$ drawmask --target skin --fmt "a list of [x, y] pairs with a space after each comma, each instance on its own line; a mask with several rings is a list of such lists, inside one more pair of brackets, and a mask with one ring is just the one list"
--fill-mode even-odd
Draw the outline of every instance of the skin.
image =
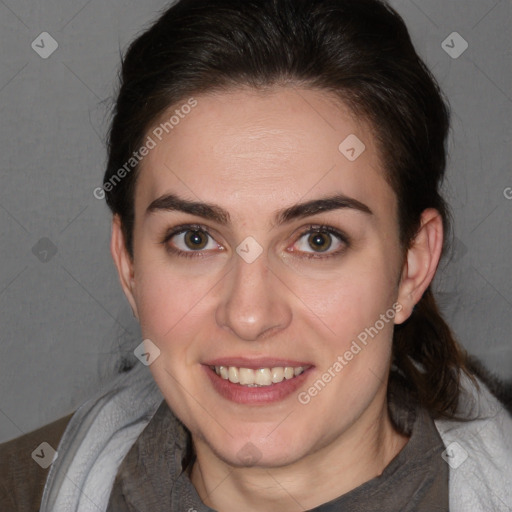
[[[268, 510], [292, 511], [309, 509], [334, 499], [380, 474], [408, 440], [394, 429], [387, 414], [386, 395], [393, 325], [405, 321], [434, 276], [442, 248], [442, 222], [437, 210], [423, 211], [421, 227], [410, 249], [404, 253], [399, 243], [396, 196], [384, 178], [384, 171], [370, 126], [352, 116], [346, 107], [326, 92], [285, 87], [262, 93], [244, 89], [195, 97], [199, 104], [143, 159], [135, 195], [134, 259], [126, 251], [118, 216], [113, 220], [111, 251], [126, 295], [141, 325], [143, 335], [159, 347], [161, 354], [149, 367], [169, 406], [190, 430], [197, 455], [190, 477], [204, 503], [221, 512]], [[214, 358], [232, 356], [285, 358], [309, 362], [314, 366], [299, 391], [307, 390], [350, 346], [352, 341], [398, 301], [401, 310], [306, 406], [298, 401], [296, 391], [281, 401], [263, 405], [237, 404], [216, 393], [201, 364]], [[372, 215], [348, 208], [322, 212], [277, 226], [272, 224], [276, 211], [304, 201], [329, 196], [336, 191], [368, 205]], [[190, 200], [217, 204], [230, 213], [231, 224], [225, 225], [177, 210], [146, 213], [147, 206], [160, 196], [170, 192]], [[201, 257], [187, 258], [169, 253], [162, 241], [168, 229], [186, 223], [199, 224], [209, 229]], [[332, 246], [324, 253], [308, 243], [310, 225], [328, 225], [342, 231], [349, 239], [348, 245], [325, 233]], [[337, 148], [350, 133], [365, 143], [366, 150], [352, 163]], [[251, 235], [264, 250], [250, 265], [236, 253], [237, 246]], [[258, 456], [256, 464], [242, 465], [239, 454], [251, 442]], [[176, 235], [166, 245], [193, 252], [182, 235]], [[323, 258], [307, 259], [312, 254]]]

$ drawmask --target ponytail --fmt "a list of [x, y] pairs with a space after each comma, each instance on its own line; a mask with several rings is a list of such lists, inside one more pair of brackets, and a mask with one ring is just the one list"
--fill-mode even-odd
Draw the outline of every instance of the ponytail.
[[460, 391], [460, 379], [462, 371], [476, 384], [475, 380], [468, 367], [468, 355], [456, 340], [453, 333], [438, 308], [432, 290], [428, 287], [407, 321], [395, 327], [393, 338], [393, 368], [421, 404], [428, 409], [434, 418], [455, 418]]

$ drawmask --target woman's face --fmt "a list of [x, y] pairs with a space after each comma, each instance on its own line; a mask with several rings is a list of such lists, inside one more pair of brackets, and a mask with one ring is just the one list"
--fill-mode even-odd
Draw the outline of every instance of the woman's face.
[[143, 335], [161, 351], [149, 368], [170, 407], [191, 431], [195, 441], [229, 464], [286, 465], [333, 445], [345, 436], [354, 438], [354, 425], [370, 424], [382, 414], [390, 358], [393, 324], [404, 320], [398, 302], [402, 256], [399, 244], [396, 197], [386, 181], [374, 138], [365, 124], [356, 120], [326, 92], [281, 87], [263, 95], [249, 90], [195, 97], [197, 104], [193, 109], [175, 107], [161, 119], [166, 122], [177, 108], [182, 113], [169, 130], [158, 130], [159, 122], [148, 133], [156, 145], [142, 161], [135, 197], [134, 259], [127, 293], [141, 324]]

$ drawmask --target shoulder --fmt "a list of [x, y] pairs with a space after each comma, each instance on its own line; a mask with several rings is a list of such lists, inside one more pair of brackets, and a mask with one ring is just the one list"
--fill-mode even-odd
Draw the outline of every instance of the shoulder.
[[462, 394], [458, 413], [465, 421], [445, 420], [435, 420], [436, 425], [446, 448], [443, 457], [450, 467], [450, 509], [455, 512], [470, 510], [477, 512], [489, 510], [508, 511], [512, 505], [512, 489], [510, 485], [512, 478], [512, 417], [503, 403], [496, 398], [485, 383], [478, 379], [478, 389], [464, 376]]
[[[39, 509], [42, 494], [51, 463], [47, 452], [49, 448], [44, 445], [38, 449], [41, 443], [47, 443], [56, 451], [60, 440], [73, 413], [40, 428], [10, 441], [0, 444], [0, 510], [4, 511], [33, 512]], [[36, 463], [35, 457], [40, 458], [42, 464]]]

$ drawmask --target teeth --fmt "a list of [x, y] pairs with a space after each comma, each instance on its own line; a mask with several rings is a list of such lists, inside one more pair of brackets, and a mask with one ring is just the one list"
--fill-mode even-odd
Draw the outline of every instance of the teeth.
[[228, 372], [228, 378], [230, 382], [235, 383], [239, 383], [239, 372], [237, 368], [235, 367], [229, 367]]
[[240, 378], [239, 383], [242, 385], [247, 385], [254, 384], [255, 376], [254, 370], [245, 368], [240, 368], [239, 371], [239, 376]]
[[215, 366], [211, 367], [222, 379], [227, 380], [233, 383], [250, 387], [267, 386], [291, 379], [303, 373], [305, 367], [285, 367], [263, 368], [255, 370], [247, 368], [230, 367], [222, 366]]
[[282, 367], [275, 367], [277, 368], [272, 368], [271, 372], [272, 382], [277, 383], [281, 382], [284, 378], [284, 368]]
[[269, 368], [263, 368], [255, 371], [255, 376], [254, 383], [261, 386], [268, 386], [272, 384], [272, 380], [271, 371]]

